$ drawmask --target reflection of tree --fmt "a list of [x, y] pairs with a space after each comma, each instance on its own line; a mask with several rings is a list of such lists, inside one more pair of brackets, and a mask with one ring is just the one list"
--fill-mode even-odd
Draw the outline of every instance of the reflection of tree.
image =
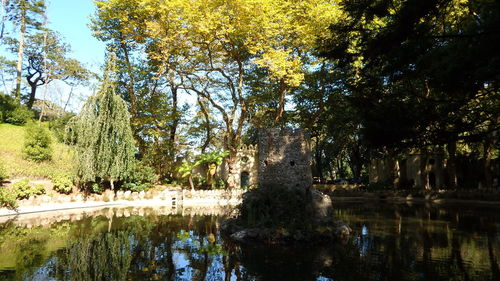
[[488, 251], [491, 267], [492, 276], [491, 280], [500, 280], [500, 271], [498, 266], [497, 259], [494, 249], [492, 241], [493, 239], [493, 233], [489, 230], [487, 239], [488, 241]]
[[80, 281], [95, 280], [103, 281], [108, 280], [125, 280], [130, 266], [131, 258], [130, 253], [131, 249], [130, 236], [128, 232], [121, 231], [114, 233], [107, 233], [99, 234], [95, 237], [83, 237], [79, 239], [68, 248], [62, 251], [59, 256], [59, 262], [55, 270], [55, 274], [59, 279]]

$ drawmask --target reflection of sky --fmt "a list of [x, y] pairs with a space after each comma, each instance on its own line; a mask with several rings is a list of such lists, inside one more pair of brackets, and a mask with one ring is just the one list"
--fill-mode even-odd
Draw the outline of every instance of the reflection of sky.
[[361, 230], [361, 235], [357, 235], [354, 240], [354, 244], [357, 245], [359, 250], [360, 256], [364, 257], [368, 255], [369, 250], [372, 246], [372, 237], [369, 236], [369, 231], [367, 226], [363, 224]]

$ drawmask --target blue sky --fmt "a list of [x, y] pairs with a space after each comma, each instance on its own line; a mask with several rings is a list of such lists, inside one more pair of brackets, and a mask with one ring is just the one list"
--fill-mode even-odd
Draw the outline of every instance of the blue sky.
[[[70, 44], [72, 52], [67, 56], [77, 59], [86, 67], [90, 70], [101, 75], [102, 66], [104, 61], [105, 49], [105, 44], [92, 36], [92, 32], [88, 26], [90, 23], [90, 17], [94, 14], [95, 8], [92, 0], [46, 0], [47, 8], [48, 21], [49, 28], [60, 33], [64, 37], [63, 41]], [[37, 92], [37, 98], [47, 99], [59, 105], [64, 105], [71, 91], [72, 97], [69, 104], [69, 110], [78, 112], [86, 98], [92, 94], [95, 89], [95, 85], [86, 86], [82, 86], [72, 89], [66, 84], [60, 81], [54, 81], [48, 85], [47, 91], [41, 88]], [[12, 80], [1, 85], [0, 90], [2, 92], [9, 93], [14, 87], [14, 81]], [[16, 54], [9, 53], [4, 48], [0, 48], [0, 56], [6, 56], [14, 61], [17, 59]], [[9, 24], [6, 31], [10, 33], [9, 36], [17, 37], [17, 31]]]
[[66, 42], [70, 44], [73, 52], [71, 56], [77, 59], [95, 72], [99, 71], [104, 59], [105, 44], [94, 38], [88, 25], [90, 21], [89, 17], [94, 13], [95, 8], [92, 0], [48, 0], [48, 16], [50, 28], [61, 33], [64, 37]]

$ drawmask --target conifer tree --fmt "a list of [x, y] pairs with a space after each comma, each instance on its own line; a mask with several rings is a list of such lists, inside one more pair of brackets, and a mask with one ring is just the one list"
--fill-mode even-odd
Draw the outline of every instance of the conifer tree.
[[104, 81], [99, 91], [87, 100], [80, 113], [71, 120], [67, 128], [78, 153], [77, 175], [81, 183], [104, 181], [109, 181], [114, 190], [114, 181], [119, 181], [125, 179], [133, 167], [135, 148], [130, 122], [130, 116], [125, 101], [119, 96], [115, 94], [115, 72], [114, 68], [115, 56], [111, 54], [107, 62]]

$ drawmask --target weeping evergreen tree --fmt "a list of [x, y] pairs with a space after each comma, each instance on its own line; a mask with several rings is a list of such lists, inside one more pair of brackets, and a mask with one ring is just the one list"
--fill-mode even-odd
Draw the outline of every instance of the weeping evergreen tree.
[[99, 91], [87, 100], [80, 113], [71, 120], [68, 125], [71, 141], [75, 146], [78, 154], [77, 175], [80, 181], [84, 183], [104, 181], [109, 181], [114, 190], [114, 181], [124, 180], [133, 168], [135, 149], [132, 131], [130, 124], [130, 116], [125, 101], [119, 96], [115, 94], [115, 84], [114, 56], [112, 53], [107, 61], [104, 81]]

